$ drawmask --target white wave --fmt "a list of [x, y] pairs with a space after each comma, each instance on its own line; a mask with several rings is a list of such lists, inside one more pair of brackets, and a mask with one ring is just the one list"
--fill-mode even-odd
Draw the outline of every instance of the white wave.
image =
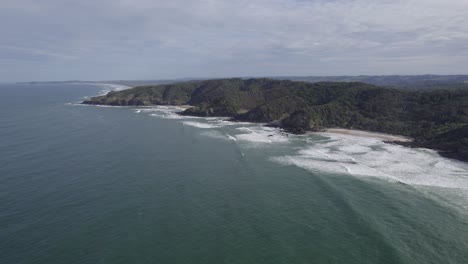
[[289, 138], [283, 134], [277, 129], [268, 127], [260, 126], [254, 126], [250, 127], [240, 127], [236, 129], [247, 133], [239, 134], [235, 135], [236, 140], [245, 141], [259, 143], [277, 143], [288, 142]]
[[187, 118], [184, 116], [179, 115], [175, 113], [153, 113], [149, 115], [164, 119], [172, 119], [176, 120], [185, 119]]
[[131, 106], [122, 106], [106, 105], [84, 105], [87, 106], [99, 107], [104, 108], [128, 108]]
[[226, 119], [225, 117], [202, 117], [206, 120], [211, 121], [220, 121]]
[[250, 125], [253, 123], [244, 122], [240, 122], [230, 121], [229, 118], [225, 117], [224, 117], [217, 120], [215, 120], [219, 125], [224, 126], [235, 126], [246, 125]]
[[218, 139], [227, 140], [226, 135], [216, 130], [207, 130], [200, 133], [201, 135], [206, 136], [212, 138]]
[[392, 182], [399, 182], [411, 185], [448, 188], [468, 190], [468, 164], [444, 158], [440, 156], [434, 151], [426, 149], [413, 149], [397, 145], [387, 144], [378, 139], [366, 138], [335, 134], [330, 136], [332, 140], [317, 142], [313, 145], [298, 151], [296, 155], [277, 157], [271, 159], [282, 164], [295, 165], [309, 170], [369, 177], [376, 177], [385, 179]]
[[217, 125], [215, 126], [218, 127], [225, 127], [232, 126], [230, 127], [237, 126], [248, 125], [252, 123], [244, 123], [229, 121], [227, 117], [219, 117], [215, 118], [207, 117], [209, 118], [203, 117], [201, 118], [205, 120], [208, 122], [208, 123]]
[[152, 114], [149, 115], [160, 118], [167, 119], [174, 119], [178, 120], [193, 119], [204, 120], [202, 121], [207, 122], [202, 124], [203, 125], [189, 123], [185, 125], [193, 126], [201, 128], [211, 128], [229, 126], [235, 126], [249, 124], [251, 123], [245, 123], [235, 122], [229, 121], [229, 117], [205, 117], [191, 116], [179, 115], [178, 112], [183, 112], [186, 108], [178, 106], [168, 105], [159, 105], [161, 106], [156, 106], [136, 108], [132, 110], [143, 112], [147, 112]]
[[[70, 106], [76, 106], [85, 107], [89, 107], [90, 105], [83, 104], [80, 102], [68, 102], [70, 103], [65, 103], [65, 105]], [[99, 106], [97, 105], [92, 105], [95, 106]]]
[[150, 115], [156, 117], [164, 119], [173, 119], [177, 120], [190, 119], [195, 119], [200, 117], [187, 116], [183, 116], [178, 114], [178, 113], [183, 111], [185, 108], [177, 106], [173, 106], [169, 105], [167, 106], [163, 105], [165, 106], [156, 106], [144, 107], [133, 109], [136, 111], [141, 111], [137, 113], [150, 113]]
[[155, 112], [151, 115], [166, 119], [193, 119], [204, 120], [201, 122], [192, 122], [188, 121], [183, 123], [186, 125], [192, 126], [200, 128], [217, 128], [221, 127], [230, 126], [243, 125], [240, 123], [229, 121], [227, 117], [207, 117], [187, 116], [183, 116], [176, 113], [180, 112], [186, 109], [185, 108], [174, 106], [159, 106], [151, 109], [141, 111]]
[[200, 128], [204, 129], [215, 128], [220, 127], [214, 124], [198, 122], [188, 121], [183, 121], [185, 122], [181, 122], [185, 125]]
[[228, 134], [225, 135], [231, 140], [236, 141], [238, 140], [234, 137]]
[[171, 112], [180, 112], [185, 110], [186, 108], [174, 105], [159, 105], [155, 106], [148, 106], [141, 109], [144, 111], [154, 111]]

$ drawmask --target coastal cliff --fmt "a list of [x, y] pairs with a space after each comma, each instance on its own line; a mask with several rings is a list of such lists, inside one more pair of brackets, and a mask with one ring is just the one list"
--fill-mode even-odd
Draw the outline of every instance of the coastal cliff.
[[413, 142], [404, 144], [415, 147], [426, 147], [439, 150], [442, 155], [453, 158], [468, 161], [468, 89], [418, 91], [406, 91], [381, 87], [359, 82], [328, 82], [310, 83], [286, 80], [258, 79], [240, 79], [236, 78], [186, 82], [167, 85], [143, 86], [91, 98], [82, 103], [87, 104], [123, 106], [176, 105], [189, 105], [194, 106], [181, 113], [182, 115], [205, 116], [227, 116], [237, 121], [260, 122], [280, 127], [291, 133], [302, 133], [319, 130], [329, 127], [338, 127], [364, 130], [409, 136], [415, 139]]

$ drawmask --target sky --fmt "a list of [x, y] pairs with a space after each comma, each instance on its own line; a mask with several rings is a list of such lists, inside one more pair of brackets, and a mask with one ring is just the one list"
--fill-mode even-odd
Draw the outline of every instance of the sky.
[[189, 77], [304, 76], [340, 75], [439, 74], [468, 74], [468, 0], [231, 0], [15, 0], [0, 0], [0, 82], [21, 81], [156, 79], [169, 79]]

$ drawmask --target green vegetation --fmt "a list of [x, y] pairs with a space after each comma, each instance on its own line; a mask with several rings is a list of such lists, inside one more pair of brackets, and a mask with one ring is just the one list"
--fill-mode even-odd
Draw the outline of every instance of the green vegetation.
[[220, 79], [218, 80], [196, 81], [168, 85], [144, 86], [117, 92], [112, 92], [104, 96], [95, 97], [82, 103], [89, 104], [118, 105], [183, 105], [188, 104], [193, 106], [180, 114], [186, 115], [205, 116], [229, 116], [234, 120], [243, 121], [269, 123], [293, 133], [304, 133], [308, 131], [317, 131], [327, 127], [336, 127], [358, 129], [404, 135], [416, 138], [412, 146], [439, 149], [443, 155], [468, 161], [468, 89], [461, 89], [418, 91], [405, 91], [400, 89], [384, 88], [359, 82], [324, 82], [312, 83], [284, 80], [260, 79]]
[[379, 86], [399, 88], [405, 90], [424, 90], [447, 89], [451, 89], [468, 88], [468, 75], [393, 75], [371, 76], [362, 75], [360, 76], [324, 76], [280, 77], [274, 77], [277, 79], [285, 79], [297, 81], [316, 82], [362, 82]]

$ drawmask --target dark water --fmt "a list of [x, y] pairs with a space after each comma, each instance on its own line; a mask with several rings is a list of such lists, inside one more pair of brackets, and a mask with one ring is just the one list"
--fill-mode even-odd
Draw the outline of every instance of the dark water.
[[204, 135], [205, 130], [186, 125], [176, 120], [158, 118], [147, 114], [137, 114], [130, 108], [111, 108], [71, 105], [66, 103], [80, 101], [84, 96], [98, 93], [101, 87], [88, 85], [1, 85], [0, 90], [0, 263], [286, 263], [468, 263], [468, 221], [465, 213], [411, 185], [392, 183], [376, 178], [362, 178], [336, 174], [316, 172], [272, 162], [268, 157], [291, 154], [304, 143], [296, 142], [289, 145], [271, 144], [265, 147], [249, 147], [235, 141], [222, 140]]

